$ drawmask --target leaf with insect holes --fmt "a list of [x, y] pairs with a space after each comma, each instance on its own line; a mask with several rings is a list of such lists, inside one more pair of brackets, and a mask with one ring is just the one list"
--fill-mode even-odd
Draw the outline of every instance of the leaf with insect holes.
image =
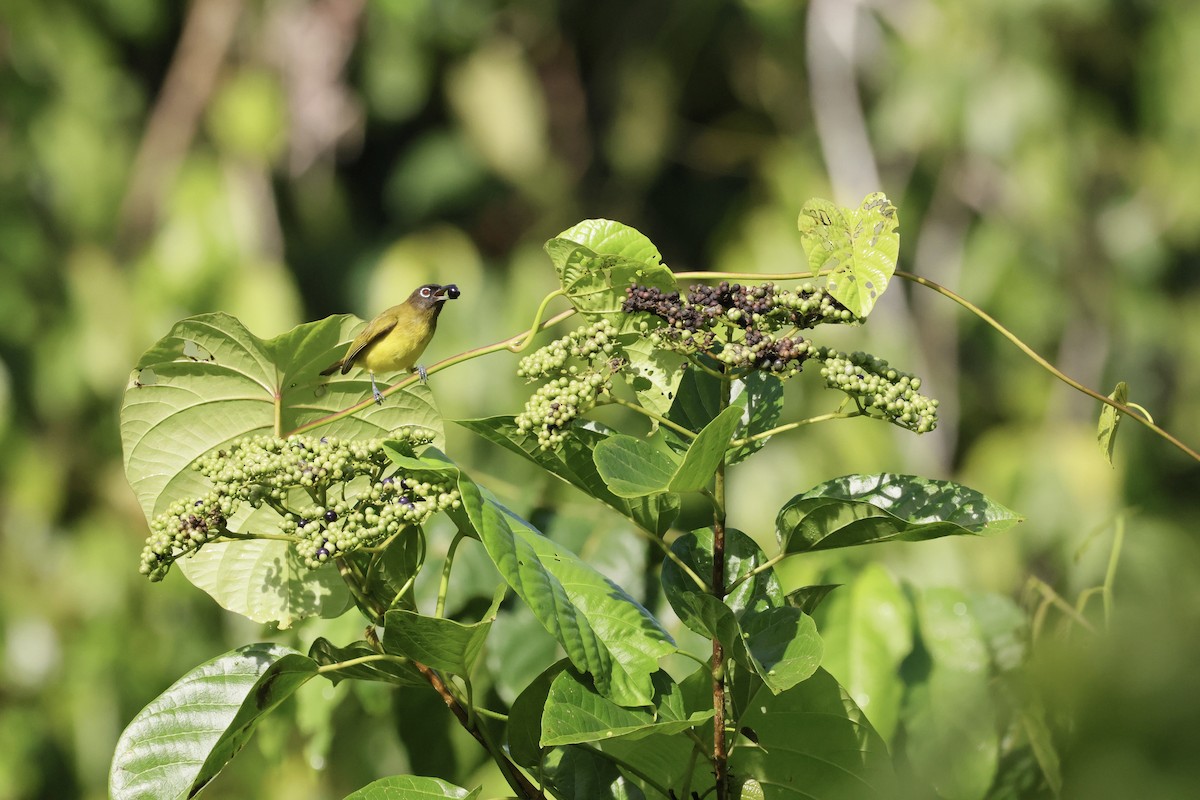
[[803, 206], [798, 221], [802, 245], [812, 270], [829, 271], [826, 288], [830, 295], [848, 309], [858, 320], [867, 317], [877, 300], [881, 296], [896, 268], [899, 250], [898, 217], [896, 208], [883, 193], [874, 193], [867, 196], [858, 209], [842, 208], [827, 200], [813, 199]]

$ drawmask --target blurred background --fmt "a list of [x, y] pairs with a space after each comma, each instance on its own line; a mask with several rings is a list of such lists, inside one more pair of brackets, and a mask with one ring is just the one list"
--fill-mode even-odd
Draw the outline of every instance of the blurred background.
[[[901, 267], [954, 287], [1075, 378], [1105, 393], [1126, 379], [1132, 399], [1193, 448], [1200, 441], [1200, 12], [1195, 0], [768, 0], [586, 3], [563, 0], [191, 0], [5, 0], [0, 6], [0, 780], [0, 798], [103, 798], [115, 739], [137, 711], [185, 671], [239, 644], [273, 637], [301, 646], [340, 622], [269, 632], [224, 612], [177, 574], [152, 586], [135, 571], [146, 526], [124, 478], [117, 418], [134, 361], [184, 315], [227, 310], [264, 338], [336, 312], [370, 317], [424, 281], [457, 282], [464, 296], [446, 311], [425, 363], [520, 332], [555, 279], [541, 243], [584, 217], [617, 218], [649, 235], [675, 270], [797, 271], [805, 267], [795, 216], [810, 196], [852, 205], [883, 189], [901, 210]], [[1200, 468], [1174, 448], [1129, 422], [1110, 468], [1095, 443], [1097, 404], [1057, 383], [986, 326], [941, 297], [897, 281], [866, 325], [820, 341], [873, 352], [918, 375], [943, 406], [940, 428], [922, 437], [859, 419], [783, 436], [732, 474], [732, 522], [767, 544], [776, 507], [813, 483], [850, 472], [901, 471], [963, 481], [1025, 515], [1026, 523], [994, 539], [881, 546], [864, 555], [831, 554], [793, 567], [790, 588], [877, 562], [913, 593], [945, 586], [1005, 598], [1029, 619], [1026, 685], [1050, 702], [1068, 797], [1186, 797], [1200, 782], [1189, 738], [1200, 718]], [[408, 770], [472, 780], [480, 755], [470, 742], [409, 725], [419, 709], [385, 689], [340, 687], [291, 702], [220, 779], [215, 797], [338, 797], [377, 776]], [[621, 526], [496, 448], [449, 424], [449, 454], [526, 514], [554, 506], [587, 553], [591, 526]], [[528, 391], [515, 377], [516, 356], [498, 353], [437, 374], [432, 387], [447, 419], [518, 412]], [[1092, 631], [1055, 608], [1032, 624], [1047, 591], [1069, 603], [1105, 580], [1119, 518], [1125, 525], [1107, 625], [1095, 597], [1084, 612]], [[789, 415], [830, 410], [838, 401], [806, 374], [788, 384]], [[607, 565], [625, 586], [642, 586], [643, 545], [630, 544]], [[1039, 796], [1036, 780], [989, 796]]]

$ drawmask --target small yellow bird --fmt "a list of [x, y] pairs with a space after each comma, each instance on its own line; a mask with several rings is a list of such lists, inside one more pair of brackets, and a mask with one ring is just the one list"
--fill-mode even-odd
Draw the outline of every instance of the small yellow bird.
[[372, 391], [376, 403], [382, 404], [384, 397], [375, 385], [375, 373], [417, 370], [422, 382], [426, 381], [426, 369], [416, 362], [434, 335], [438, 316], [446, 299], [457, 299], [461, 293], [456, 285], [425, 284], [415, 289], [404, 303], [391, 307], [372, 320], [350, 345], [345, 357], [322, 370], [321, 375], [329, 375], [338, 370], [344, 375], [355, 365], [368, 369], [371, 379]]

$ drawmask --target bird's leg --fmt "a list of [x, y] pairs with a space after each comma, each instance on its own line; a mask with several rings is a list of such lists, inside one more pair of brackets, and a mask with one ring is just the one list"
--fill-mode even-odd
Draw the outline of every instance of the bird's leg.
[[376, 385], [374, 373], [370, 372], [372, 390], [374, 399], [377, 404], [382, 405], [384, 400], [384, 397], [378, 389]]
[[427, 383], [427, 372], [426, 368], [422, 365], [418, 364], [415, 369], [418, 373], [420, 381], [423, 384]]

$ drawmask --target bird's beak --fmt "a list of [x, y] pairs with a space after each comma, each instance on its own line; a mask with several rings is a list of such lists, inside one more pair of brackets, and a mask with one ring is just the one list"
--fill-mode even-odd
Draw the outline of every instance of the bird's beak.
[[449, 284], [440, 287], [433, 292], [435, 297], [443, 300], [452, 299], [456, 299], [460, 296], [461, 292], [455, 284]]

